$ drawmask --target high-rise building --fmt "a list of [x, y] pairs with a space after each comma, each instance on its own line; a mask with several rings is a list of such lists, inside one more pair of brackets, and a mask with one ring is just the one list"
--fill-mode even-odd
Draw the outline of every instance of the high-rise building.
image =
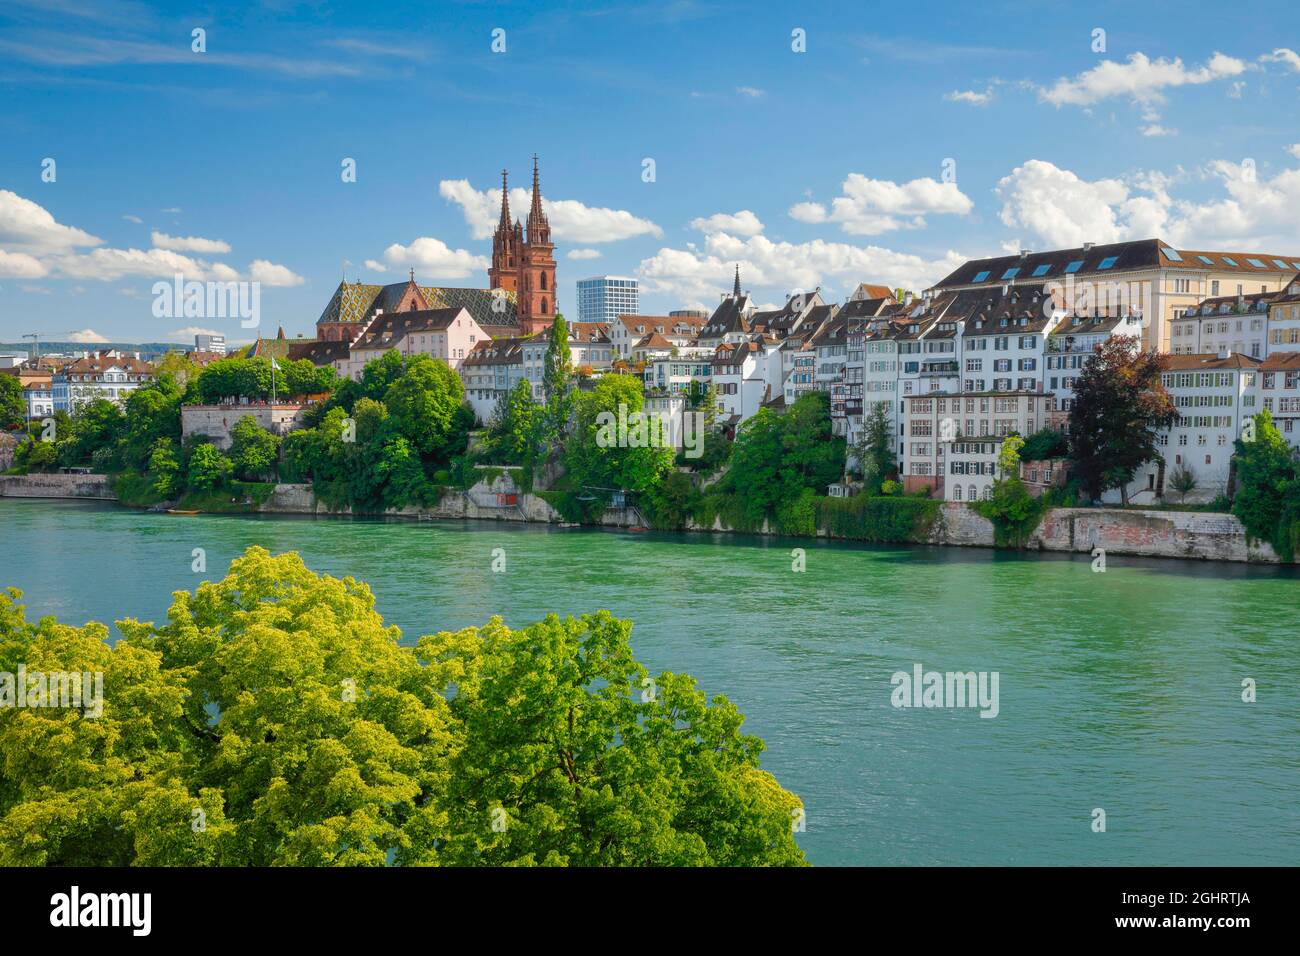
[[597, 276], [579, 280], [577, 284], [578, 306], [578, 320], [582, 322], [612, 322], [620, 315], [639, 315], [639, 287], [637, 279], [619, 276]]
[[224, 355], [227, 350], [225, 336], [216, 334], [205, 334], [201, 333], [194, 336], [195, 351], [219, 353]]

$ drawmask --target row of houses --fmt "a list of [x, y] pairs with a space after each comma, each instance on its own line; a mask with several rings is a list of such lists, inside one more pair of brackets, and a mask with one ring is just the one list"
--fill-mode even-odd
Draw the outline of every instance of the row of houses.
[[65, 360], [43, 357], [38, 361], [20, 364], [0, 370], [0, 374], [12, 374], [20, 379], [29, 419], [45, 418], [57, 411], [71, 412], [83, 404], [102, 399], [120, 404], [136, 389], [154, 378], [154, 367], [141, 359], [139, 353], [127, 353], [117, 350], [98, 350]]

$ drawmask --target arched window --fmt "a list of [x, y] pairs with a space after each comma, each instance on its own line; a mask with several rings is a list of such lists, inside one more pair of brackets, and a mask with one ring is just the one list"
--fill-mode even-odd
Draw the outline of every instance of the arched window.
[[547, 287], [547, 274], [544, 270], [540, 275], [541, 283], [541, 289], [546, 291]]
[[962, 501], [962, 488], [958, 483], [954, 488], [954, 501]]
[[983, 496], [984, 500], [991, 500], [992, 494], [991, 485], [985, 487], [983, 492]]
[[978, 500], [978, 496], [976, 486], [972, 484], [969, 487], [968, 500], [973, 501]]
[[544, 296], [541, 300], [541, 314], [545, 315], [548, 311], [548, 300]]

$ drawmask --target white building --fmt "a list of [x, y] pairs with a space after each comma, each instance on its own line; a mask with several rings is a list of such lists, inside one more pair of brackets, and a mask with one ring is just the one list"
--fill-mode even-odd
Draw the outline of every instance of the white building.
[[1058, 410], [1067, 412], [1072, 408], [1074, 400], [1074, 383], [1096, 348], [1115, 335], [1134, 339], [1141, 345], [1143, 329], [1141, 316], [1130, 312], [1119, 316], [1069, 316], [1062, 319], [1046, 337], [1044, 382], [1044, 390], [1056, 395]]
[[153, 379], [153, 368], [134, 355], [128, 356], [114, 349], [87, 354], [65, 365], [54, 373], [52, 380], [53, 409], [70, 412], [87, 403], [102, 399], [122, 404], [133, 391]]
[[636, 278], [617, 276], [596, 276], [577, 281], [578, 321], [589, 323], [612, 323], [619, 315], [633, 315], [639, 312], [639, 284]]
[[719, 345], [712, 360], [712, 376], [721, 409], [721, 425], [734, 428], [754, 415], [762, 405], [782, 395], [782, 361], [779, 341], [755, 335], [740, 343]]
[[477, 344], [491, 338], [464, 307], [452, 307], [442, 309], [426, 309], [387, 313], [379, 312], [350, 346], [349, 377], [359, 381], [365, 365], [394, 348], [404, 356], [424, 354], [444, 361], [455, 370]]
[[227, 351], [225, 335], [201, 333], [194, 336], [195, 351], [202, 352], [210, 352], [225, 355]]
[[490, 421], [500, 399], [511, 392], [518, 382], [525, 378], [522, 350], [529, 337], [516, 337], [507, 339], [487, 340], [478, 343], [460, 364], [457, 370], [465, 389], [466, 399], [474, 409], [478, 423], [484, 424]]

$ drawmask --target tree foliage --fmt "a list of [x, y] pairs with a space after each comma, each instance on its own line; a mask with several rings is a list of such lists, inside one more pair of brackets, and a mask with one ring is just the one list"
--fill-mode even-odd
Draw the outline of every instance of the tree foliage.
[[90, 866], [603, 865], [802, 865], [790, 822], [800, 802], [758, 765], [763, 742], [741, 732], [743, 718], [723, 696], [708, 701], [689, 676], [666, 673], [652, 679], [630, 652], [630, 624], [603, 613], [562, 620], [554, 616], [513, 632], [495, 618], [484, 627], [421, 638], [416, 649], [401, 646], [398, 628], [385, 625], [364, 582], [314, 575], [297, 557], [250, 548], [220, 581], [176, 593], [165, 625], [120, 620], [121, 640], [110, 646], [102, 624], [73, 628], [50, 618], [28, 623], [16, 591], [0, 594], [0, 672], [30, 669], [103, 673], [103, 711], [97, 717], [69, 708], [0, 709], [0, 865]]
[[1178, 413], [1160, 379], [1168, 360], [1155, 352], [1142, 352], [1139, 345], [1127, 337], [1112, 337], [1097, 348], [1074, 383], [1075, 398], [1070, 417], [1070, 439], [1074, 473], [1092, 499], [1099, 499], [1106, 490], [1118, 487], [1127, 503], [1126, 487], [1140, 466], [1159, 457], [1154, 435], [1178, 421]]

